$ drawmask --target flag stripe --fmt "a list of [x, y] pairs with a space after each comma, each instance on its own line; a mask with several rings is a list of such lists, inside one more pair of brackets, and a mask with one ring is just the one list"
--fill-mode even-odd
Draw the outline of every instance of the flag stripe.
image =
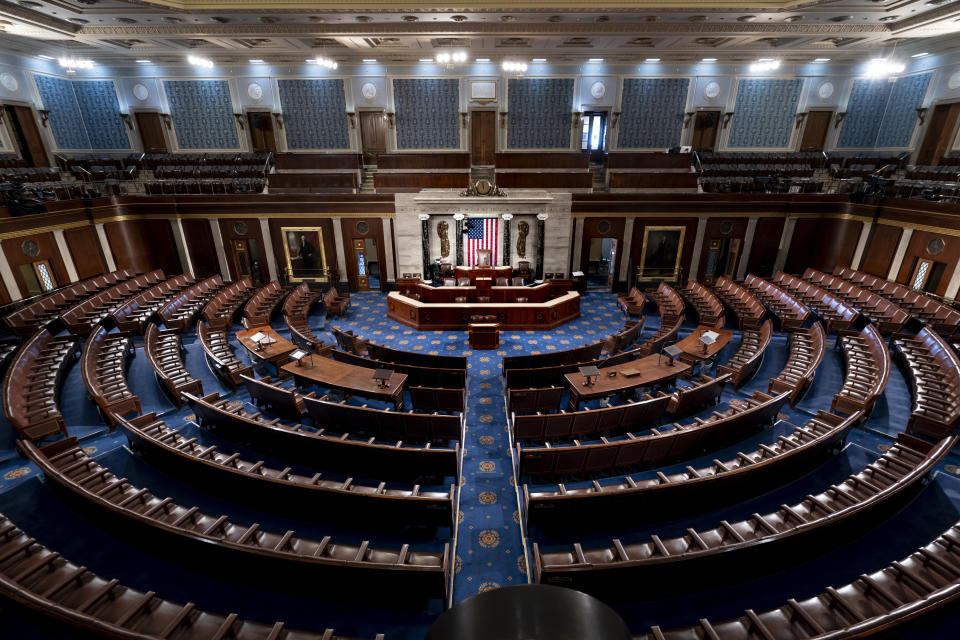
[[499, 218], [470, 219], [467, 226], [467, 249], [466, 262], [467, 266], [474, 266], [478, 264], [478, 250], [485, 249], [490, 251], [491, 266], [496, 266], [498, 262], [498, 234]]

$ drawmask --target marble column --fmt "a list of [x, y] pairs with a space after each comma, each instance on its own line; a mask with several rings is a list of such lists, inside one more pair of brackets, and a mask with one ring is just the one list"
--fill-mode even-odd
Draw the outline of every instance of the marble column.
[[17, 301], [23, 298], [11, 268], [4, 252], [0, 251], [0, 278], [3, 282], [12, 301]]
[[584, 227], [584, 218], [576, 218], [575, 221], [574, 236], [572, 239], [573, 246], [572, 263], [568, 271], [571, 275], [572, 278], [572, 272], [580, 270]]
[[861, 231], [856, 249], [850, 265], [852, 269], [859, 269], [861, 264], [873, 224], [872, 222], [865, 222]]
[[212, 236], [218, 260], [222, 279], [228, 282], [231, 278], [226, 256], [225, 248], [218, 219], [212, 217], [209, 221]]
[[105, 232], [103, 223], [99, 223], [95, 225], [96, 237], [107, 264], [107, 270], [110, 272], [117, 270], [116, 263]]
[[[537, 245], [537, 262], [534, 280], [542, 280], [544, 272], [545, 244], [546, 244], [545, 233], [546, 220], [548, 219], [548, 214], [541, 213], [537, 215], [538, 224]], [[577, 219], [581, 224], [581, 233], [582, 231], [582, 219]]]
[[508, 213], [500, 215], [503, 222], [503, 243], [502, 260], [501, 264], [504, 266], [509, 266], [512, 264], [511, 241], [511, 221], [514, 215]]
[[382, 223], [384, 243], [382, 259], [382, 263], [385, 263], [385, 269], [381, 269], [381, 274], [385, 279], [386, 282], [395, 282], [396, 275], [394, 269], [393, 244], [393, 230], [391, 218], [383, 218]]
[[792, 240], [797, 220], [796, 218], [787, 218], [785, 221], [773, 270], [774, 274], [784, 269]]
[[[694, 244], [693, 253], [689, 267], [687, 279], [696, 279], [703, 245], [707, 221], [707, 217], [701, 217], [698, 221], [695, 240]], [[677, 275], [683, 280], [682, 274]]]
[[275, 253], [268, 221], [265, 217], [259, 219], [264, 246], [264, 251], [266, 258], [270, 282], [278, 279], [278, 271]]
[[71, 282], [75, 282], [80, 279], [76, 270], [75, 265], [64, 235], [63, 230], [54, 230], [53, 234], [64, 264]]
[[629, 289], [632, 279], [629, 270], [629, 264], [632, 247], [633, 232], [635, 220], [632, 216], [625, 219], [624, 234], [622, 246], [619, 250], [620, 254], [620, 269], [618, 278], [618, 282], [622, 281], [626, 281]]
[[463, 265], [464, 257], [463, 234], [464, 232], [464, 223], [465, 215], [461, 213], [454, 214], [456, 238], [455, 239], [455, 266], [459, 266]]
[[753, 216], [749, 217], [745, 235], [744, 246], [736, 273], [736, 280], [743, 280], [746, 276], [749, 260], [755, 235], [758, 217]]
[[955, 268], [947, 287], [945, 291], [944, 297], [949, 300], [955, 300], [957, 296], [958, 290], [960, 290], [960, 263]]
[[895, 251], [892, 263], [887, 275], [887, 279], [895, 282], [900, 271], [913, 232], [913, 228], [905, 228]]
[[191, 259], [189, 253], [183, 228], [179, 218], [170, 219], [170, 224], [174, 239], [176, 248], [182, 269], [195, 276]]
[[332, 219], [334, 230], [334, 240], [335, 244], [337, 267], [339, 272], [338, 277], [338, 282], [330, 283], [336, 286], [343, 282], [348, 282], [348, 273], [346, 263], [346, 253], [343, 240], [342, 225], [341, 220], [338, 216]]
[[430, 248], [429, 223], [430, 214], [418, 214], [418, 218], [421, 223], [421, 235], [422, 259], [424, 279], [431, 279]]

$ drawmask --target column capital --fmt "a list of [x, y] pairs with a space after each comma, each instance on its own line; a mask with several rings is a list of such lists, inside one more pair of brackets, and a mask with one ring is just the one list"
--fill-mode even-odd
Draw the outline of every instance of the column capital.
[[538, 220], [543, 221], [547, 220], [549, 216], [545, 213], [540, 213], [536, 216]]
[[458, 221], [462, 221], [466, 218], [465, 214], [461, 213], [457, 213], [453, 215], [454, 220]]
[[501, 215], [501, 218], [506, 221], [510, 221], [514, 216], [510, 213], [505, 213]]
[[418, 214], [418, 218], [421, 222], [429, 220], [430, 216], [430, 214]]

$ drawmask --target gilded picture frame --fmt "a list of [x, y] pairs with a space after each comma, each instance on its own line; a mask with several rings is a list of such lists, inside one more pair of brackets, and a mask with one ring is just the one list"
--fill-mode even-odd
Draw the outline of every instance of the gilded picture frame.
[[[322, 227], [297, 227], [281, 227], [288, 279], [292, 282], [301, 282], [305, 280], [326, 282], [328, 278], [328, 265], [325, 253]], [[311, 249], [304, 251], [304, 239], [311, 245]]]
[[637, 268], [639, 280], [679, 280], [680, 264], [684, 245], [686, 226], [646, 226], [644, 232], [640, 263]]

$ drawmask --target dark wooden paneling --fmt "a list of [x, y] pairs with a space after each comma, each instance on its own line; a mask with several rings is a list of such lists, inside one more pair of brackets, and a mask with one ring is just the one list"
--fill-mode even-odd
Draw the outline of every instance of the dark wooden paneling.
[[785, 270], [790, 273], [801, 273], [808, 267], [831, 273], [836, 265], [849, 266], [854, 254], [863, 223], [854, 220], [838, 219], [808, 219], [798, 220], [794, 233], [786, 263]]
[[[387, 290], [386, 283], [384, 259], [385, 259], [384, 241], [382, 220], [378, 218], [352, 218], [342, 220], [341, 224], [343, 239], [343, 245], [347, 253], [345, 260], [349, 285], [351, 289], [356, 289], [358, 285], [357, 276], [357, 266], [354, 262], [352, 248], [354, 239], [363, 238], [374, 238], [377, 243], [380, 286], [381, 290]], [[364, 220], [368, 225], [368, 231], [364, 234], [357, 230], [357, 224]], [[370, 259], [368, 255], [367, 260], [369, 265]]]
[[689, 172], [654, 172], [613, 172], [609, 173], [610, 181], [610, 188], [633, 188], [654, 189], [677, 188], [696, 189], [698, 184], [698, 174]]
[[496, 175], [496, 186], [507, 188], [532, 188], [536, 189], [557, 188], [562, 189], [566, 188], [589, 189], [593, 187], [593, 175], [588, 171], [582, 172], [503, 172], [497, 170]]
[[376, 164], [378, 156], [386, 151], [386, 116], [382, 110], [376, 111], [363, 111], [359, 113], [359, 117], [361, 133], [361, 146], [363, 154], [363, 161], [367, 163]]
[[873, 226], [859, 270], [881, 277], [886, 278], [892, 263], [893, 257], [902, 233], [902, 228], [887, 225], [877, 224]]
[[748, 261], [747, 272], [762, 277], [769, 277], [773, 275], [773, 269], [779, 249], [779, 244], [785, 220], [781, 218], [760, 218], [756, 225], [752, 247]]
[[401, 169], [406, 170], [429, 169], [469, 169], [471, 165], [470, 153], [448, 152], [437, 152], [433, 153], [401, 153], [379, 154], [377, 161], [377, 169]]
[[208, 220], [194, 220], [186, 219], [181, 221], [186, 241], [187, 248], [194, 271], [194, 276], [198, 278], [205, 278], [220, 273], [220, 267], [212, 232]]
[[[236, 271], [233, 246], [233, 240], [242, 240], [247, 241], [251, 239], [256, 240], [256, 252], [250, 252], [250, 261], [259, 260], [261, 267], [263, 281], [268, 282], [270, 279], [268, 265], [265, 259], [266, 254], [262, 235], [258, 219], [240, 219], [220, 218], [219, 222], [231, 280], [238, 280]], [[245, 230], [242, 234], [237, 227], [237, 223], [243, 223]], [[301, 220], [299, 226], [310, 226]]]
[[426, 188], [466, 188], [470, 181], [470, 171], [465, 172], [421, 173], [378, 173], [374, 175], [374, 185], [376, 190], [381, 193], [414, 192]]
[[833, 116], [833, 111], [811, 111], [807, 116], [800, 146], [800, 151], [823, 151], [826, 139]]
[[471, 146], [472, 164], [477, 165], [491, 165], [495, 163], [496, 145], [496, 113], [492, 111], [484, 111], [476, 110], [471, 112]]
[[64, 236], [79, 278], [84, 279], [92, 277], [102, 273], [106, 270], [96, 238], [94, 229], [90, 227], [65, 230]]
[[159, 113], [151, 112], [135, 112], [135, 117], [138, 131], [140, 135], [143, 150], [147, 153], [167, 153], [168, 149], [164, 133], [164, 126]]
[[590, 157], [588, 153], [578, 152], [562, 152], [554, 153], [532, 152], [506, 152], [496, 154], [496, 168], [501, 169], [589, 169], [589, 163]]
[[283, 153], [275, 155], [275, 167], [278, 172], [289, 170], [327, 170], [344, 169], [358, 171], [362, 168], [362, 155], [353, 153], [334, 154], [314, 153]]
[[[57, 286], [63, 286], [71, 282], [66, 270], [53, 234], [46, 232], [3, 240], [2, 249], [13, 273], [14, 278], [23, 297], [29, 297], [27, 282], [21, 272], [21, 265], [29, 265], [38, 261], [47, 260], [51, 266]], [[29, 256], [25, 254], [22, 248], [24, 242], [29, 240], [35, 242], [40, 250], [36, 256]]]
[[634, 168], [647, 169], [665, 168], [674, 169], [689, 169], [692, 163], [692, 153], [680, 153], [624, 152], [609, 152], [608, 157], [608, 169]]
[[39, 129], [32, 109], [26, 106], [10, 105], [5, 108], [12, 119], [11, 125], [17, 138], [20, 140], [22, 157], [33, 167], [46, 167], [51, 165], [45, 143]]
[[[918, 258], [928, 259], [940, 263], [945, 263], [944, 273], [933, 293], [943, 296], [960, 258], [960, 239], [950, 236], [925, 231], [916, 230], [912, 233], [896, 282], [907, 284], [912, 274]], [[934, 238], [939, 238], [944, 241], [944, 249], [940, 254], [932, 255], [927, 250], [928, 245]]]
[[272, 193], [293, 193], [302, 192], [306, 193], [320, 191], [340, 193], [352, 193], [357, 187], [357, 175], [354, 171], [347, 173], [279, 173], [271, 174], [268, 180], [269, 188]]
[[[740, 239], [740, 244], [737, 260], [732, 269], [732, 274], [736, 274], [737, 268], [742, 257], [746, 231], [748, 221], [743, 218], [724, 218], [718, 217], [708, 219], [705, 230], [700, 258], [700, 263], [697, 267], [696, 279], [703, 279], [707, 263], [711, 241], [726, 239]], [[730, 225], [729, 233], [722, 233], [726, 222]], [[720, 273], [721, 265], [717, 265], [717, 273]]]
[[10, 296], [4, 283], [0, 280], [0, 307], [8, 304], [12, 301]]
[[139, 272], [144, 272], [159, 268], [170, 277], [183, 271], [176, 248], [169, 220], [163, 219], [146, 219], [144, 220], [126, 220], [109, 222], [103, 225], [118, 269], [132, 269]]

